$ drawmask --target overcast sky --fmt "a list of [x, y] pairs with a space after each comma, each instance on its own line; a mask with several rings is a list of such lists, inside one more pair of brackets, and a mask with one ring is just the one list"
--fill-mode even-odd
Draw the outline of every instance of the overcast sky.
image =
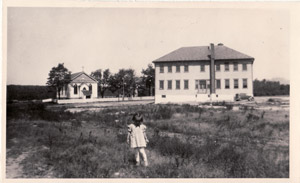
[[254, 78], [262, 79], [281, 78], [289, 79], [289, 68], [290, 64], [289, 49], [289, 32], [290, 28], [288, 11], [244, 9], [186, 9], [112, 8], [25, 8], [8, 8], [8, 43], [7, 84], [38, 85], [45, 85], [50, 69], [62, 62], [72, 72], [81, 72], [83, 66], [85, 72], [89, 74], [95, 70], [108, 68], [114, 73], [123, 68], [133, 68], [139, 76], [141, 70], [154, 60], [174, 50], [184, 46], [207, 46], [211, 43], [222, 43], [226, 46], [246, 54], [255, 58], [254, 65]]

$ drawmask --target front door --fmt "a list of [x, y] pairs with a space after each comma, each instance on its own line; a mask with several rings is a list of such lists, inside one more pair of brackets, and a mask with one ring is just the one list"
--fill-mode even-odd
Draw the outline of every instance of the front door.
[[200, 80], [196, 80], [196, 87], [197, 91], [196, 98], [196, 102], [203, 102], [207, 101], [208, 94], [210, 93], [210, 80], [204, 79]]
[[203, 94], [207, 93], [207, 80], [198, 80], [198, 94]]

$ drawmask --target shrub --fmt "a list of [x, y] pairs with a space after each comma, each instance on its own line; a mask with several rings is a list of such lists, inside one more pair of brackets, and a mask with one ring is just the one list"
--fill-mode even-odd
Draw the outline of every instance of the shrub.
[[263, 119], [265, 114], [265, 112], [264, 110], [261, 114], [261, 119]]
[[150, 140], [151, 144], [150, 142], [149, 146], [158, 150], [163, 156], [167, 156], [173, 158], [174, 162], [176, 165], [178, 167], [189, 161], [191, 157], [194, 153], [194, 148], [192, 144], [186, 143], [183, 142], [176, 138], [161, 137], [159, 138], [155, 137], [155, 138]]
[[259, 116], [256, 115], [251, 113], [247, 113], [249, 114], [246, 116], [247, 121], [256, 121], [260, 119]]
[[159, 119], [170, 119], [172, 116], [174, 112], [173, 111], [171, 106], [167, 105], [163, 106], [165, 105], [158, 105], [158, 106], [152, 114], [152, 119], [156, 120]]
[[232, 110], [233, 109], [233, 105], [231, 104], [227, 104], [225, 105], [227, 110]]

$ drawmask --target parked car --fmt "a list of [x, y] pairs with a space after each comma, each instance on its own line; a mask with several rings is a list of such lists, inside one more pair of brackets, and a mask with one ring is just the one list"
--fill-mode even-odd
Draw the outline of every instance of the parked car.
[[247, 93], [237, 93], [235, 96], [235, 101], [239, 101], [244, 100], [253, 101], [254, 99], [254, 97], [246, 94]]

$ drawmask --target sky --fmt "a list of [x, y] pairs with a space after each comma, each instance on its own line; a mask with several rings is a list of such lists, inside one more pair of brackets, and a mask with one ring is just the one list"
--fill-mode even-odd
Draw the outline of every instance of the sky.
[[140, 8], [67, 8], [23, 7], [8, 8], [7, 63], [7, 84], [34, 85], [46, 85], [49, 71], [59, 63], [63, 63], [72, 73], [83, 71], [89, 74], [98, 69], [109, 69], [113, 74], [124, 68], [131, 68], [135, 70], [137, 75], [141, 75], [141, 71], [154, 60], [176, 49], [186, 46], [207, 46], [211, 43], [217, 44], [222, 43], [226, 46], [246, 54], [255, 58], [253, 69], [254, 78], [261, 79], [283, 78], [289, 81], [290, 56], [289, 52], [290, 42], [290, 23], [289, 12], [284, 10], [250, 9], [210, 9]]

